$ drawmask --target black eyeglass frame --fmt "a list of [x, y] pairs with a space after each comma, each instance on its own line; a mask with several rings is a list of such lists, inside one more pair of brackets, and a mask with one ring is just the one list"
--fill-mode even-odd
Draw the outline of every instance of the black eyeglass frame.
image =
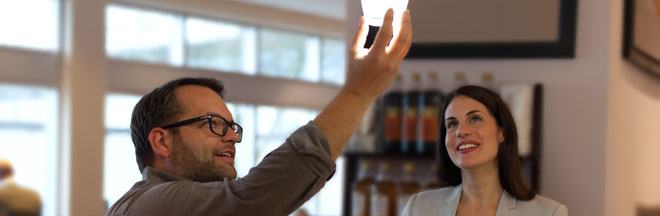
[[[238, 124], [234, 122], [230, 122], [226, 120], [226, 119], [219, 115], [211, 114], [207, 115], [206, 115], [185, 120], [184, 120], [163, 126], [160, 127], [164, 129], [165, 129], [182, 126], [185, 125], [204, 120], [208, 121], [209, 128], [211, 131], [213, 133], [220, 136], [225, 136], [228, 128], [232, 128], [237, 135], [238, 135], [238, 139], [235, 143], [240, 143], [242, 140], [242, 134], [243, 130], [241, 126]], [[213, 117], [217, 117], [223, 120], [225, 123], [221, 134], [216, 132], [213, 128], [212, 119]], [[238, 127], [235, 131], [233, 128], [234, 125]]]

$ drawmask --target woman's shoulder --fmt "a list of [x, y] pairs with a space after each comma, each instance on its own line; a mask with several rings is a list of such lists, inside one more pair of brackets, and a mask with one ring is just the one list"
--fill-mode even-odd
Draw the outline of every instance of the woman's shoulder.
[[567, 207], [564, 205], [556, 201], [546, 197], [537, 194], [533, 199], [525, 201], [521, 200], [518, 200], [519, 205], [517, 206], [523, 210], [528, 210], [536, 212], [543, 212], [552, 213], [552, 215], [567, 215]]
[[445, 187], [437, 189], [422, 191], [417, 194], [417, 199], [421, 199], [420, 200], [424, 199], [439, 200], [444, 200], [454, 193], [455, 189], [459, 186], [447, 186], [449, 187]]
[[408, 216], [419, 215], [447, 215], [451, 214], [454, 210], [457, 203], [460, 198], [460, 186], [450, 186], [452, 187], [447, 187], [433, 190], [429, 190], [420, 192], [412, 196], [404, 210], [404, 215]]
[[521, 204], [530, 205], [534, 205], [552, 207], [557, 207], [562, 205], [562, 204], [556, 201], [538, 194], [533, 198], [533, 199], [525, 201], [520, 200]]

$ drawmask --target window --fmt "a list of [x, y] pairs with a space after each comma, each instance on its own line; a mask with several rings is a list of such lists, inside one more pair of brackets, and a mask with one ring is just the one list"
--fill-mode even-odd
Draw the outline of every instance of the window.
[[130, 134], [130, 121], [133, 108], [140, 98], [140, 96], [116, 94], [108, 94], [106, 98], [105, 107], [105, 121], [106, 133], [104, 151], [104, 173], [103, 196], [108, 208], [120, 198], [138, 181], [142, 179], [139, 169], [136, 162], [135, 149]]
[[343, 192], [344, 168], [344, 159], [341, 155], [336, 161], [336, 172], [330, 180], [326, 182], [325, 186], [315, 195], [300, 208], [300, 210], [304, 210], [311, 215], [342, 215]]
[[210, 69], [214, 69], [226, 72], [241, 72], [249, 74], [256, 74], [255, 62], [256, 50], [256, 29], [253, 27], [215, 21], [206, 20], [195, 18], [189, 18], [186, 20], [187, 60], [186, 66]]
[[270, 76], [298, 79], [314, 82], [319, 81], [320, 41], [318, 37], [314, 37], [302, 34], [270, 29], [261, 29], [259, 33], [259, 43], [260, 47], [259, 54], [259, 73]]
[[107, 7], [106, 28], [106, 54], [112, 58], [157, 63], [226, 72], [234, 72], [252, 75], [259, 74], [276, 77], [301, 80], [311, 82], [322, 82], [334, 84], [342, 84], [345, 76], [345, 43], [339, 39], [325, 38], [315, 35], [277, 29], [263, 28], [224, 21], [193, 17], [187, 17], [173, 13], [153, 11], [118, 5], [111, 5]]
[[0, 144], [0, 157], [8, 159], [12, 163], [15, 173], [14, 179], [17, 184], [36, 190], [40, 194], [42, 201], [42, 215], [56, 215], [56, 188], [57, 140], [56, 133], [58, 112], [57, 107], [57, 98], [56, 93], [53, 89], [45, 88], [0, 84], [0, 136], [2, 140]]
[[183, 23], [182, 16], [154, 11], [138, 9], [115, 5], [109, 5], [106, 11], [106, 51], [109, 56], [115, 58], [168, 64], [176, 66], [181, 66], [183, 62], [183, 44], [182, 31]]
[[315, 118], [318, 111], [292, 108], [285, 108], [269, 106], [258, 106], [256, 109], [256, 114], [258, 121], [256, 132], [257, 145], [255, 150], [257, 159], [253, 164], [255, 165], [265, 157], [270, 152], [282, 144], [290, 134], [300, 127], [307, 124], [307, 123]]
[[346, 73], [346, 45], [343, 40], [328, 38], [323, 39], [322, 52], [322, 71], [322, 75], [321, 80], [324, 82], [336, 84], [343, 85], [345, 79]]
[[255, 105], [227, 103], [228, 108], [232, 114], [234, 122], [236, 122], [243, 127], [243, 138], [241, 142], [235, 145], [236, 153], [235, 158], [237, 158], [234, 163], [237, 173], [237, 177], [243, 177], [248, 174], [249, 170], [256, 165], [256, 162], [262, 160], [256, 157], [255, 143], [257, 142], [255, 129], [257, 124], [255, 117]]
[[23, 0], [19, 1], [9, 0], [0, 0], [0, 29], [2, 29], [2, 33], [0, 33], [0, 45], [47, 51], [54, 51], [58, 49], [59, 33], [59, 0]]

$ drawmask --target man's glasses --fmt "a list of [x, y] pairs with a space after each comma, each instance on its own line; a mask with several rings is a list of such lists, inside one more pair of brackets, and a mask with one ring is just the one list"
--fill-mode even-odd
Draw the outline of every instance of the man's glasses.
[[235, 143], [240, 143], [242, 139], [243, 130], [241, 126], [234, 122], [230, 122], [218, 115], [211, 114], [207, 115], [189, 119], [174, 123], [160, 127], [164, 129], [171, 128], [186, 125], [198, 121], [207, 120], [211, 132], [217, 135], [222, 136], [226, 135], [227, 129], [230, 128], [238, 135], [238, 139]]

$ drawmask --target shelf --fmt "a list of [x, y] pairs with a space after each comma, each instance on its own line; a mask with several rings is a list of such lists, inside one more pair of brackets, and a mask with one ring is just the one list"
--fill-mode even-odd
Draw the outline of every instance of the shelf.
[[376, 153], [354, 152], [344, 152], [344, 156], [347, 158], [358, 158], [379, 159], [399, 159], [403, 160], [408, 159], [418, 160], [419, 159], [435, 159], [435, 155], [413, 155], [391, 154]]

